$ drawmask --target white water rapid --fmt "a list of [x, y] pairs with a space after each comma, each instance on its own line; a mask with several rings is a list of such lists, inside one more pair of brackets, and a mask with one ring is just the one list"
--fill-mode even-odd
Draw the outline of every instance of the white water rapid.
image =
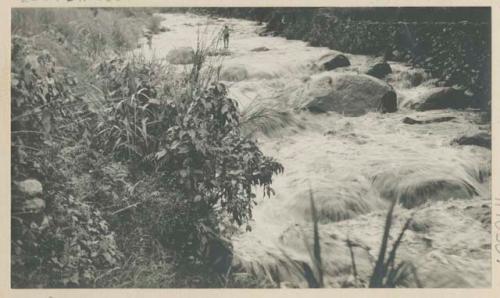
[[[353, 286], [353, 273], [350, 252], [345, 241], [349, 239], [353, 244], [358, 278], [366, 282], [371, 274], [381, 241], [385, 217], [391, 198], [402, 197], [408, 205], [396, 207], [390, 243], [396, 239], [406, 219], [414, 212], [414, 221], [405, 235], [396, 260], [413, 262], [423, 287], [489, 287], [491, 280], [490, 187], [491, 151], [484, 147], [451, 145], [452, 140], [465, 134], [491, 130], [489, 125], [480, 124], [478, 114], [472, 111], [442, 110], [418, 112], [409, 108], [411, 102], [436, 84], [421, 71], [401, 63], [389, 62], [393, 71], [385, 80], [394, 87], [398, 98], [398, 112], [385, 114], [370, 112], [358, 117], [348, 117], [334, 112], [315, 114], [307, 111], [293, 112], [296, 122], [270, 135], [258, 135], [257, 139], [264, 153], [277, 159], [285, 168], [284, 174], [276, 176], [272, 186], [276, 194], [270, 198], [259, 197], [253, 212], [252, 231], [233, 236], [234, 268], [260, 276], [303, 287], [307, 286], [300, 270], [294, 265], [301, 262], [312, 263], [307, 247], [312, 245], [312, 224], [310, 210], [309, 185], [313, 191], [320, 222], [319, 226], [326, 287]], [[233, 68], [234, 73], [221, 78], [228, 87], [230, 97], [239, 101], [241, 111], [258, 103], [291, 110], [299, 104], [307, 81], [326, 74], [317, 65], [323, 56], [337, 53], [327, 48], [308, 46], [305, 42], [276, 37], [259, 36], [257, 31], [263, 27], [255, 22], [236, 19], [219, 19], [187, 14], [165, 14], [163, 25], [170, 30], [153, 37], [152, 50], [143, 45], [144, 53], [164, 57], [172, 48], [196, 47], [198, 30], [212, 34], [228, 23], [232, 30], [229, 47], [230, 55], [221, 57], [223, 70]], [[362, 73], [376, 57], [346, 54], [352, 65], [332, 72]], [[414, 118], [442, 116], [455, 117], [451, 121], [411, 125], [402, 122], [406, 116]], [[267, 47], [268, 51], [251, 51], [259, 47]]]

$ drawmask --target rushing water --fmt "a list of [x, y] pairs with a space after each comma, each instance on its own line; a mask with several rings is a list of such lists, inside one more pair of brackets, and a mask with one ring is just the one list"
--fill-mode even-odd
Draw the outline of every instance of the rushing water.
[[[435, 84], [421, 71], [399, 63], [390, 62], [393, 72], [386, 80], [394, 87], [398, 97], [399, 111], [391, 114], [370, 113], [357, 117], [347, 117], [336, 113], [318, 114], [298, 112], [293, 115], [300, 125], [290, 125], [270, 136], [260, 135], [258, 140], [263, 151], [283, 164], [286, 172], [274, 178], [273, 187], [276, 194], [270, 198], [258, 198], [251, 230], [233, 238], [235, 268], [264, 277], [306, 287], [302, 273], [296, 265], [301, 262], [311, 263], [308, 247], [312, 242], [309, 186], [313, 191], [320, 221], [319, 227], [326, 286], [353, 286], [352, 262], [346, 239], [356, 244], [353, 250], [359, 279], [366, 281], [373, 267], [373, 259], [377, 256], [390, 197], [404, 197], [412, 208], [397, 207], [390, 242], [397, 237], [405, 220], [413, 213], [415, 221], [405, 235], [398, 253], [398, 261], [412, 261], [424, 287], [488, 287], [491, 280], [489, 214], [491, 151], [482, 147], [450, 145], [452, 139], [472, 132], [489, 131], [489, 126], [479, 124], [478, 115], [471, 111], [444, 110], [417, 112], [409, 108], [411, 102]], [[144, 53], [163, 57], [171, 49], [185, 46], [196, 47], [198, 32], [211, 37], [226, 24], [231, 25], [230, 55], [221, 57], [223, 68], [245, 69], [243, 74], [226, 82], [230, 96], [238, 101], [241, 109], [260, 103], [276, 105], [286, 110], [295, 107], [308, 78], [323, 75], [317, 66], [323, 56], [336, 53], [328, 48], [309, 47], [306, 42], [289, 40], [279, 37], [261, 37], [256, 33], [262, 26], [250, 21], [231, 19], [217, 19], [185, 14], [166, 14], [164, 24], [170, 31], [154, 36], [152, 51], [143, 46]], [[449, 116], [456, 117], [452, 121], [420, 125], [409, 125], [402, 122], [405, 116], [418, 117]], [[340, 71], [354, 73], [363, 72], [375, 58], [346, 54], [353, 65]], [[269, 51], [250, 51], [258, 47], [267, 47]]]

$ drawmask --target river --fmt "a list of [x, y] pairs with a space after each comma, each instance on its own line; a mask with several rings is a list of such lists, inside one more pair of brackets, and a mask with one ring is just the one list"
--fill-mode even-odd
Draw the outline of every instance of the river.
[[[319, 226], [326, 287], [356, 286], [356, 279], [366, 283], [373, 268], [373, 259], [377, 257], [389, 202], [387, 198], [397, 194], [419, 202], [412, 208], [397, 207], [391, 232], [391, 243], [397, 236], [407, 218], [413, 214], [415, 220], [405, 234], [396, 260], [410, 262], [416, 267], [418, 277], [424, 287], [489, 287], [491, 280], [491, 237], [489, 221], [490, 199], [491, 151], [483, 147], [450, 145], [452, 140], [464, 134], [490, 130], [490, 126], [481, 122], [478, 113], [471, 111], [441, 110], [418, 112], [409, 108], [411, 101], [437, 84], [422, 71], [401, 63], [389, 62], [393, 71], [385, 80], [394, 87], [398, 98], [398, 112], [386, 114], [373, 112], [357, 117], [349, 117], [336, 113], [314, 114], [307, 111], [293, 112], [294, 123], [267, 135], [259, 134], [257, 139], [264, 153], [277, 159], [286, 169], [273, 180], [274, 197], [264, 199], [258, 190], [258, 204], [253, 210], [252, 230], [233, 237], [234, 268], [266, 278], [282, 281], [281, 286], [307, 286], [297, 264], [301, 262], [312, 263], [308, 249], [312, 241], [309, 186], [313, 191], [320, 222]], [[238, 101], [242, 111], [259, 104], [292, 111], [307, 81], [324, 73], [317, 66], [321, 58], [337, 53], [327, 48], [309, 46], [303, 41], [287, 40], [281, 37], [259, 36], [258, 32], [264, 26], [251, 21], [235, 19], [219, 19], [187, 14], [165, 14], [163, 24], [169, 31], [153, 36], [152, 51], [144, 45], [143, 52], [163, 58], [171, 49], [185, 46], [196, 47], [198, 32], [208, 40], [226, 24], [231, 27], [230, 55], [217, 57], [225, 68], [233, 66], [245, 70], [240, 78], [223, 81], [229, 88], [229, 96]], [[363, 72], [376, 58], [345, 53], [352, 66], [334, 71], [353, 73]], [[438, 117], [454, 117], [453, 121], [416, 125], [403, 124], [404, 117]], [[353, 242], [357, 274], [354, 278], [351, 256], [345, 240]], [[259, 47], [267, 47], [269, 51], [251, 51]], [[423, 80], [419, 85], [414, 80]], [[417, 286], [411, 282], [406, 286]]]

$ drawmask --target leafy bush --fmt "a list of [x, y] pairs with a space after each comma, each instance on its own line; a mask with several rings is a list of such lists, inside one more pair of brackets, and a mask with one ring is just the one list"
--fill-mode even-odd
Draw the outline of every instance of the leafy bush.
[[[140, 57], [124, 58], [120, 52], [131, 48], [142, 23], [119, 18], [120, 12], [106, 9], [90, 10], [14, 10], [13, 32], [12, 51], [12, 188], [19, 181], [30, 178], [40, 181], [43, 186], [43, 194], [38, 202], [43, 202], [44, 208], [35, 212], [26, 212], [21, 208], [30, 198], [13, 192], [12, 199], [12, 287], [83, 287], [119, 285], [127, 286], [192, 285], [206, 286], [209, 281], [225, 284], [233, 282], [231, 277], [222, 278], [232, 257], [230, 242], [224, 239], [250, 218], [257, 185], [261, 187], [267, 197], [272, 194], [272, 176], [284, 170], [279, 163], [263, 155], [256, 144], [240, 131], [241, 121], [234, 101], [226, 97], [225, 86], [210, 83], [216, 80], [217, 68], [201, 69], [219, 57], [206, 59], [202, 39], [195, 53], [195, 65], [188, 75], [177, 76], [162, 63]], [[194, 274], [183, 273], [172, 278], [172, 270], [158, 275], [157, 270], [171, 270], [178, 262], [177, 273], [188, 267], [198, 271]], [[204, 277], [218, 273], [204, 283], [190, 280], [190, 276]], [[173, 257], [157, 253], [166, 247], [173, 247]], [[134, 19], [136, 11], [123, 10], [124, 15]], [[206, 266], [204, 260], [208, 260], [213, 267]], [[155, 267], [154, 260], [163, 262]]]
[[[217, 231], [221, 218], [228, 217], [233, 222], [241, 225], [251, 218], [251, 211], [255, 196], [253, 186], [262, 186], [265, 194], [269, 196], [272, 192], [271, 185], [273, 175], [284, 170], [280, 164], [263, 155], [255, 143], [243, 137], [239, 128], [239, 115], [234, 101], [227, 97], [224, 85], [216, 84], [206, 90], [187, 87], [194, 82], [190, 80], [178, 79], [183, 88], [178, 88], [174, 97], [166, 76], [170, 74], [157, 62], [113, 60], [104, 63], [100, 68], [102, 75], [103, 86], [108, 86], [119, 99], [99, 125], [99, 135], [94, 144], [112, 154], [118, 160], [127, 162], [134, 170], [159, 179], [162, 199], [141, 205], [146, 206], [149, 214], [148, 223], [154, 223], [153, 233], [165, 243], [176, 245], [189, 252], [199, 247], [199, 232], [205, 228]], [[136, 82], [131, 87], [127, 82]]]
[[43, 195], [40, 199], [46, 206], [41, 210], [27, 212], [17, 206], [22, 206], [28, 199], [23, 193], [13, 192], [12, 199], [12, 287], [44, 287], [85, 286], [90, 284], [98, 271], [116, 264], [120, 257], [113, 235], [100, 211], [73, 195], [68, 180], [75, 165], [61, 154], [63, 148], [70, 146], [82, 147], [78, 140], [85, 139], [85, 132], [92, 116], [85, 103], [73, 95], [72, 88], [76, 83], [70, 74], [58, 68], [55, 59], [46, 51], [37, 51], [28, 40], [14, 36], [12, 42], [12, 115], [11, 119], [12, 177], [14, 191], [16, 181], [31, 178], [38, 179], [45, 186]]

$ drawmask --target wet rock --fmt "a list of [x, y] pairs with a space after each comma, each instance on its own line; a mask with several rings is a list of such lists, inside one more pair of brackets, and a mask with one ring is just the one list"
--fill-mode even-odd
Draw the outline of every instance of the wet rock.
[[432, 117], [421, 119], [415, 119], [410, 117], [406, 117], [403, 119], [403, 123], [412, 125], [415, 124], [423, 124], [438, 123], [452, 121], [450, 120], [456, 119], [456, 117], [450, 116], [443, 116], [441, 117]]
[[223, 69], [221, 73], [221, 79], [227, 81], [241, 81], [247, 79], [249, 75], [247, 70], [245, 66], [241, 65], [235, 65], [224, 68]]
[[454, 109], [463, 109], [471, 106], [472, 104], [470, 97], [465, 94], [464, 91], [449, 87], [436, 87], [431, 89], [420, 98], [417, 102], [413, 104], [413, 108], [422, 111], [440, 109], [445, 109], [449, 108]]
[[265, 47], [265, 46], [261, 47], [258, 47], [251, 50], [253, 52], [262, 52], [269, 51], [269, 48]]
[[43, 190], [42, 184], [37, 180], [35, 179], [29, 179], [19, 182], [14, 182], [15, 185], [18, 191], [22, 194], [31, 197], [42, 194]]
[[337, 68], [350, 66], [351, 65], [350, 62], [346, 56], [341, 54], [339, 54], [327, 62], [323, 64], [323, 68], [328, 71], [331, 70], [333, 70]]
[[194, 50], [190, 47], [182, 47], [174, 49], [170, 51], [169, 51], [166, 58], [172, 64], [191, 64], [193, 63], [194, 55]]
[[390, 66], [387, 62], [379, 62], [372, 66], [366, 73], [368, 75], [381, 79], [385, 77], [387, 75], [393, 72]]
[[322, 112], [335, 111], [350, 116], [359, 116], [371, 111], [390, 112], [395, 112], [397, 109], [397, 97], [395, 92], [391, 86], [381, 80], [365, 75], [359, 75], [336, 73], [313, 79], [306, 85], [309, 102], [304, 107], [314, 112]]
[[482, 132], [476, 134], [463, 136], [456, 139], [452, 141], [452, 144], [465, 145], [473, 145], [487, 148], [491, 149], [491, 135], [487, 133]]
[[167, 32], [172, 31], [170, 29], [164, 26], [160, 27], [159, 31], [162, 32]]

